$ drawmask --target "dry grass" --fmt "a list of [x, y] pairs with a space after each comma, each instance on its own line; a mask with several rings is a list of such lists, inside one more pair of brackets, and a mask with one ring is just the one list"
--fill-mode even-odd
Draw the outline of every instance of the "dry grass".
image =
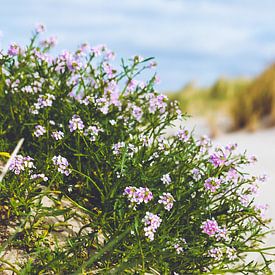
[[273, 126], [275, 123], [275, 65], [272, 65], [259, 76], [253, 80], [251, 84], [242, 92], [234, 99], [231, 110], [231, 114], [234, 125], [234, 129], [237, 129], [245, 127], [251, 130], [255, 130], [262, 126]]
[[194, 83], [189, 84], [179, 91], [174, 93], [168, 93], [170, 99], [179, 101], [182, 110], [194, 116], [204, 116], [209, 122], [209, 127], [213, 128], [214, 136], [219, 130], [219, 122], [219, 118], [223, 116], [230, 118], [232, 123], [229, 130], [237, 130], [243, 128], [254, 131], [262, 127], [269, 127], [275, 125], [275, 63], [253, 80], [239, 79], [231, 79], [220, 78], [213, 86], [206, 88], [200, 88], [195, 86]]

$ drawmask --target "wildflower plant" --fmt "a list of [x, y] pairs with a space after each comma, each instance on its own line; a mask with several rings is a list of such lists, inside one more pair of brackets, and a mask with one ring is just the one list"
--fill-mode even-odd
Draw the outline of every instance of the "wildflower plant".
[[[268, 221], [263, 214], [267, 206], [254, 204], [254, 194], [260, 181], [258, 177], [244, 174], [243, 166], [251, 164], [251, 159], [244, 154], [235, 153], [235, 145], [224, 148], [213, 148], [208, 137], [196, 138], [184, 128], [184, 116], [180, 111], [176, 102], [169, 102], [166, 96], [158, 93], [154, 87], [158, 79], [153, 71], [152, 78], [145, 82], [139, 80], [143, 70], [153, 70], [155, 65], [151, 58], [145, 59], [139, 56], [121, 62], [121, 70], [113, 65], [114, 53], [104, 45], [92, 47], [84, 43], [74, 52], [65, 51], [56, 56], [48, 53], [57, 41], [54, 37], [43, 39], [39, 38], [46, 28], [39, 24], [28, 46], [23, 47], [14, 43], [0, 53], [0, 151], [11, 152], [19, 139], [24, 137], [25, 143], [20, 153], [11, 164], [9, 172], [1, 183], [0, 203], [1, 209], [2, 251], [18, 250], [23, 256], [14, 263], [2, 256], [1, 271], [10, 270], [18, 274], [76, 274], [90, 272], [105, 274], [113, 273], [190, 274], [235, 272], [261, 274], [270, 272], [272, 248], [262, 244], [263, 239], [269, 231]], [[178, 119], [183, 125], [175, 136], [167, 136], [166, 131]], [[246, 255], [251, 252], [258, 253], [264, 261], [246, 261]], [[73, 225], [76, 220], [79, 227]]]

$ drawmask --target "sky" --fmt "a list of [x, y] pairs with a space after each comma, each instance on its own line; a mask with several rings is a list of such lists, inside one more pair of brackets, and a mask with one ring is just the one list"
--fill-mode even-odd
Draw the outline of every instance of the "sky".
[[73, 50], [84, 41], [92, 45], [105, 44], [116, 52], [118, 57], [126, 58], [135, 55], [140, 55], [146, 57], [155, 57], [158, 64], [157, 72], [161, 80], [158, 89], [163, 91], [179, 89], [191, 81], [195, 81], [198, 85], [211, 85], [219, 76], [232, 77], [251, 77], [256, 75], [274, 61], [275, 55], [275, 0], [144, 0], [20, 0], [1, 0], [0, 17], [0, 29], [2, 33], [0, 40], [0, 46], [6, 48], [10, 42], [16, 42], [22, 44], [28, 43], [32, 31], [37, 23], [45, 23], [48, 35], [56, 35], [58, 39], [57, 52], [64, 49]]

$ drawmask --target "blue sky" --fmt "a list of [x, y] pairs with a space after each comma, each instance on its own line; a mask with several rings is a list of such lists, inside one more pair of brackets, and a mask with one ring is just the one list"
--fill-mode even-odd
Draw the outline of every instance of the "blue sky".
[[47, 26], [48, 34], [58, 36], [58, 45], [57, 50], [68, 49], [72, 50], [82, 42], [88, 42], [94, 45], [102, 43], [106, 44], [120, 56], [127, 57], [137, 54], [144, 56], [154, 56], [158, 63], [158, 73], [161, 79], [159, 90], [168, 90], [178, 89], [193, 79], [200, 85], [209, 85], [220, 76], [254, 76], [274, 61], [275, 53], [275, 0], [269, 0], [128, 0], [39, 0], [2, 0], [0, 14], [0, 26], [3, 36], [0, 42], [2, 47], [6, 47], [10, 42], [27, 43], [32, 29], [36, 23], [41, 22]]

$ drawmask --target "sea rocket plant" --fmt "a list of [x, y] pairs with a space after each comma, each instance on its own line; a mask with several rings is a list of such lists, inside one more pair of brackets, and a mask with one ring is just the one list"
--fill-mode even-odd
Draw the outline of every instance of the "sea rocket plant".
[[[235, 152], [236, 144], [213, 148], [211, 140], [207, 137], [196, 138], [186, 130], [183, 116], [176, 101], [171, 103], [168, 97], [157, 92], [154, 86], [158, 81], [155, 71], [155, 61], [138, 56], [121, 61], [121, 69], [112, 62], [116, 55], [104, 45], [92, 46], [86, 43], [79, 46], [75, 52], [64, 51], [54, 56], [48, 51], [57, 43], [54, 37], [39, 39], [46, 27], [38, 24], [31, 43], [25, 48], [13, 42], [6, 51], [0, 51], [0, 152], [12, 152], [20, 138], [25, 138], [22, 154], [13, 159], [7, 174], [1, 184], [0, 213], [9, 217], [3, 221], [9, 226], [13, 224], [22, 225], [7, 241], [9, 247], [19, 248], [26, 256], [26, 260], [19, 261], [21, 266], [9, 265], [0, 259], [1, 268], [16, 269], [15, 273], [21, 274], [22, 269], [32, 274], [53, 274], [90, 273], [96, 270], [105, 274], [120, 273], [199, 274], [208, 273], [223, 274], [228, 271], [259, 274], [269, 270], [270, 250], [261, 247], [268, 221], [264, 214], [267, 205], [255, 204], [254, 197], [258, 187], [266, 178], [262, 176], [250, 176], [245, 173], [244, 165], [251, 164], [257, 159]], [[255, 261], [246, 263], [245, 256], [247, 251], [257, 251], [264, 259], [263, 263]], [[167, 132], [176, 122], [181, 125], [175, 135], [168, 137]], [[66, 232], [66, 243], [51, 233], [60, 230]], [[153, 77], [147, 81], [141, 80], [143, 71], [149, 69]], [[76, 219], [81, 227], [73, 233], [70, 223], [71, 219]], [[46, 198], [53, 201], [54, 207], [44, 207], [43, 202]], [[34, 173], [34, 159], [22, 155], [34, 157], [38, 172]], [[58, 216], [57, 224], [50, 218]], [[55, 246], [51, 245], [54, 238]]]

